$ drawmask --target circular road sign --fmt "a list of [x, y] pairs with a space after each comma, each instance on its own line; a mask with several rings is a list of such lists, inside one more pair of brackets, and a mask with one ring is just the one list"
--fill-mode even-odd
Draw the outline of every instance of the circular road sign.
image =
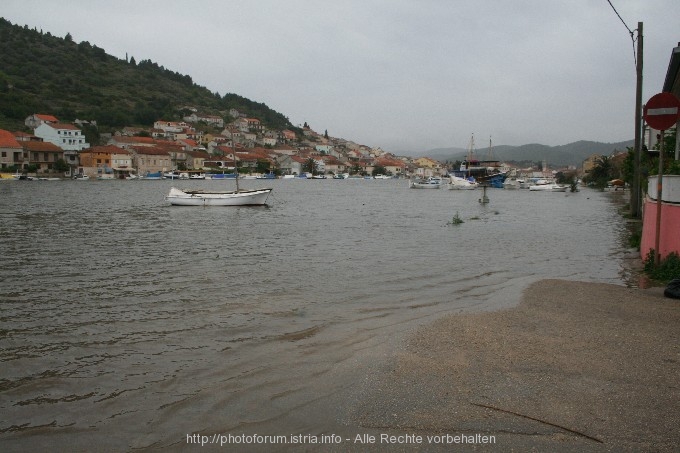
[[644, 108], [643, 117], [647, 124], [651, 127], [657, 130], [665, 130], [675, 125], [680, 117], [680, 100], [673, 94], [669, 92], [663, 92], [657, 94], [650, 98]]

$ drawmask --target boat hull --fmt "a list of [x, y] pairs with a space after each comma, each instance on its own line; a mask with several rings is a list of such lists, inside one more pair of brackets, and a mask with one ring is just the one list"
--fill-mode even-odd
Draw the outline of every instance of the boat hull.
[[440, 189], [441, 185], [437, 183], [430, 183], [426, 182], [422, 183], [415, 182], [411, 182], [410, 184], [410, 188], [417, 189]]
[[273, 189], [269, 188], [250, 190], [243, 190], [236, 192], [215, 192], [193, 191], [183, 191], [179, 189], [172, 188], [166, 199], [171, 205], [178, 206], [250, 206], [265, 205], [268, 197]]
[[450, 177], [451, 181], [448, 185], [448, 190], [470, 190], [478, 188], [478, 184], [467, 179], [451, 175]]
[[535, 191], [556, 192], [566, 192], [567, 188], [567, 186], [563, 186], [556, 184], [542, 184], [540, 185], [533, 185], [529, 187], [530, 192], [531, 191]]

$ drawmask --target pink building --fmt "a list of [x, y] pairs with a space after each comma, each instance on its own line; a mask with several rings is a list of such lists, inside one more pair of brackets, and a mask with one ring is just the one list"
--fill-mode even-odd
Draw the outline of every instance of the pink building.
[[[680, 175], [663, 175], [662, 181], [661, 214], [659, 233], [659, 255], [662, 260], [670, 253], [674, 252], [680, 255]], [[648, 193], [643, 205], [643, 227], [640, 250], [641, 258], [645, 260], [650, 250], [656, 249], [658, 200], [657, 193], [658, 176], [651, 176], [649, 180]]]

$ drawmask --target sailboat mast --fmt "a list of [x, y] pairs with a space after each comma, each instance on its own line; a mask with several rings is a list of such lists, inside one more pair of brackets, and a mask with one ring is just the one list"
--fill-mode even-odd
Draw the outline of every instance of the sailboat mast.
[[487, 160], [491, 161], [494, 160], [492, 144], [492, 139], [490, 135], [489, 141], [489, 145], [488, 156]]
[[234, 168], [236, 184], [236, 192], [239, 192], [239, 179], [238, 166], [235, 151], [235, 145], [233, 133], [232, 131], [232, 153], [234, 164]]

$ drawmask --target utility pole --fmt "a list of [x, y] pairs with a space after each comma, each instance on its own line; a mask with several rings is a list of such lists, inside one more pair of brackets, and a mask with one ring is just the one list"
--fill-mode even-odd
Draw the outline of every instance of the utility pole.
[[631, 216], [635, 218], [641, 218], [641, 169], [642, 137], [642, 107], [643, 55], [643, 22], [638, 22], [636, 70], [637, 75], [636, 92], [634, 143], [634, 162], [633, 185], [631, 192], [630, 209], [631, 207]]

